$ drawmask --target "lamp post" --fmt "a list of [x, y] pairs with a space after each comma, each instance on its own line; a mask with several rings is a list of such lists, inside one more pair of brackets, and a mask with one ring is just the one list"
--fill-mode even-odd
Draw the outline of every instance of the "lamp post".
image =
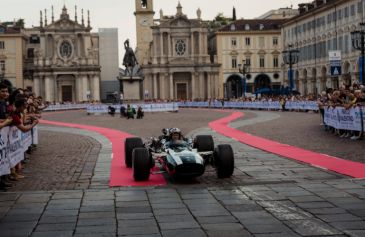
[[246, 91], [246, 74], [248, 74], [250, 69], [250, 65], [244, 60], [242, 60], [242, 64], [238, 64], [239, 70], [239, 71], [243, 76], [243, 97], [245, 97]]
[[361, 72], [360, 76], [360, 80], [359, 80], [362, 85], [365, 85], [365, 73], [364, 66], [365, 44], [365, 33], [364, 29], [365, 23], [360, 23], [360, 26], [361, 30], [351, 32], [351, 35], [352, 45], [354, 49], [362, 51], [361, 52], [361, 59], [360, 57], [361, 62], [361, 66], [360, 70]]
[[290, 44], [288, 47], [289, 47], [289, 49], [282, 52], [283, 55], [283, 59], [285, 64], [289, 65], [289, 70], [288, 74], [290, 85], [290, 93], [291, 93], [294, 87], [294, 83], [293, 72], [292, 68], [293, 64], [294, 64], [298, 63], [299, 57], [299, 50], [292, 49], [293, 45]]
[[3, 83], [4, 79], [5, 72], [3, 71], [2, 66], [1, 64], [0, 66], [0, 83]]

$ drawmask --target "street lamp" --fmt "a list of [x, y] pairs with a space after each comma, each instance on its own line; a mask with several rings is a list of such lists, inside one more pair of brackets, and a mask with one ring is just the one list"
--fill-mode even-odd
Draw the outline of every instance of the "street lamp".
[[290, 91], [291, 93], [294, 87], [293, 71], [292, 68], [293, 64], [294, 64], [298, 63], [299, 57], [299, 50], [292, 49], [293, 45], [289, 44], [289, 49], [282, 52], [283, 56], [284, 63], [288, 65], [289, 65], [289, 70], [288, 74], [290, 85]]
[[362, 51], [361, 52], [361, 67], [360, 69], [361, 73], [360, 80], [359, 80], [362, 85], [365, 85], [365, 77], [364, 64], [365, 46], [365, 32], [363, 29], [365, 25], [365, 23], [360, 23], [360, 26], [361, 30], [351, 32], [351, 35], [352, 45], [354, 49]]
[[242, 64], [238, 64], [239, 70], [239, 71], [243, 76], [243, 97], [245, 97], [246, 89], [246, 75], [249, 73], [250, 69], [250, 64], [248, 64], [248, 62], [244, 60], [242, 60]]
[[4, 79], [5, 72], [2, 68], [2, 65], [0, 65], [0, 83], [3, 83]]

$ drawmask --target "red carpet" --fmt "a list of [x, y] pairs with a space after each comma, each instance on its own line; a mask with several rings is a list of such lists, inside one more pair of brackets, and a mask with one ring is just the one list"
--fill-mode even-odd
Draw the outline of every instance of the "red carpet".
[[243, 113], [237, 112], [233, 112], [230, 116], [209, 123], [209, 126], [214, 130], [225, 136], [235, 139], [243, 143], [256, 148], [272, 153], [288, 158], [307, 163], [313, 166], [322, 168], [355, 178], [365, 178], [365, 164], [341, 159], [336, 157], [326, 155], [306, 150], [296, 147], [280, 143], [248, 134], [232, 128], [228, 126], [228, 123], [237, 119], [243, 116]]
[[166, 185], [166, 181], [162, 174], [151, 175], [149, 181], [143, 182], [135, 182], [133, 178], [132, 169], [126, 168], [124, 160], [124, 140], [129, 137], [132, 137], [132, 135], [116, 130], [106, 128], [84, 125], [59, 122], [50, 121], [46, 120], [41, 120], [41, 123], [44, 124], [54, 125], [74, 128], [86, 130], [96, 132], [108, 138], [112, 144], [112, 149], [113, 157], [111, 167], [110, 181], [109, 184], [111, 187], [128, 186], [155, 186]]

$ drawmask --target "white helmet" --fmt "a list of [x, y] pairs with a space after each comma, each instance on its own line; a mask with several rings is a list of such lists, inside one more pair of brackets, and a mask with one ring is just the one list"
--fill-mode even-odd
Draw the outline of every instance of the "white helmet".
[[181, 134], [181, 130], [178, 128], [172, 128], [171, 127], [170, 132], [171, 135], [175, 133]]

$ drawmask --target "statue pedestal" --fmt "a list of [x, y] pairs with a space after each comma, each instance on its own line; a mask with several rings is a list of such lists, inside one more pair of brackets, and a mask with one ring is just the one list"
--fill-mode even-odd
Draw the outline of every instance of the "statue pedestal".
[[132, 76], [134, 77], [126, 76], [122, 76], [118, 78], [122, 84], [124, 100], [132, 100], [130, 101], [137, 100], [143, 100], [143, 78], [139, 76]]

